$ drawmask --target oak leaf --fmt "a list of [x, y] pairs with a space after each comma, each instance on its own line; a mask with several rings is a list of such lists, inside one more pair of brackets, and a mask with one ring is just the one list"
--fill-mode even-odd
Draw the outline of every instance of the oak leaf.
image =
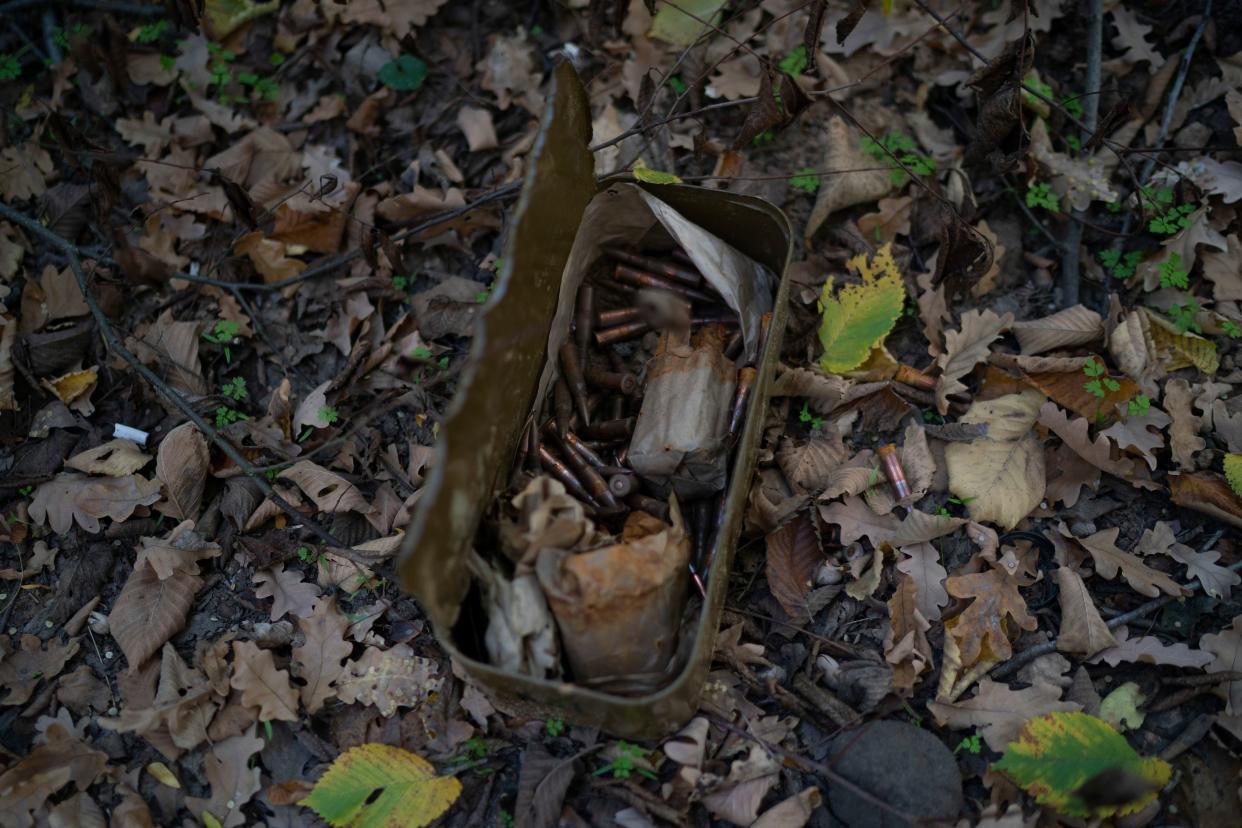
[[953, 597], [974, 599], [958, 618], [958, 622], [951, 631], [958, 644], [962, 665], [968, 667], [974, 664], [984, 655], [1002, 661], [1012, 656], [1012, 647], [1006, 631], [1006, 623], [1009, 618], [1022, 629], [1035, 630], [1038, 625], [1037, 619], [1030, 614], [1013, 578], [1003, 569], [993, 568], [978, 573], [949, 577], [946, 582], [946, 589]]
[[320, 596], [320, 589], [314, 584], [303, 581], [303, 575], [298, 569], [286, 569], [282, 563], [276, 568], [257, 572], [254, 577], [256, 583], [261, 584], [254, 592], [260, 598], [273, 598], [273, 603], [270, 615], [272, 621], [277, 621], [291, 611], [297, 618], [305, 618], [311, 615], [315, 601]]
[[1092, 491], [1098, 490], [1101, 473], [1100, 469], [1081, 457], [1068, 446], [1063, 444], [1045, 450], [1045, 466], [1047, 470], [1047, 485], [1044, 497], [1050, 505], [1061, 502], [1068, 508], [1072, 507], [1078, 502], [1083, 486], [1089, 487]]
[[169, 579], [177, 570], [197, 575], [197, 561], [221, 556], [222, 550], [219, 545], [205, 540], [194, 531], [194, 522], [187, 520], [175, 527], [166, 539], [147, 537], [141, 538], [135, 566], [141, 566], [144, 561], [149, 563], [160, 580]]
[[971, 310], [962, 315], [960, 330], [946, 333], [945, 352], [936, 359], [942, 373], [937, 379], [935, 393], [938, 412], [943, 415], [948, 412], [948, 395], [965, 392], [967, 388], [960, 380], [988, 358], [991, 343], [1013, 324], [1013, 315], [1009, 313], [999, 316], [990, 310]]
[[91, 449], [78, 453], [65, 462], [66, 467], [90, 474], [120, 477], [132, 475], [148, 463], [151, 458], [146, 454], [132, 441], [118, 438]]
[[63, 473], [37, 488], [29, 507], [29, 515], [39, 524], [47, 524], [58, 534], [67, 534], [75, 520], [86, 531], [93, 534], [100, 531], [100, 518], [106, 517], [116, 521], [123, 521], [129, 518], [137, 507], [153, 504], [159, 499], [159, 484], [138, 475], [110, 478], [93, 478], [77, 474]]
[[193, 423], [187, 422], [171, 430], [159, 444], [156, 462], [156, 476], [162, 485], [165, 500], [156, 505], [156, 510], [175, 519], [192, 520], [197, 519], [209, 469], [209, 452], [206, 439]]
[[[72, 784], [83, 791], [91, 787], [106, 769], [109, 757], [106, 753], [92, 748], [77, 738], [59, 731], [56, 736], [37, 744], [24, 756], [12, 761], [0, 776], [0, 813], [5, 814], [5, 825], [23, 828], [45, 824], [41, 813], [48, 799], [67, 785]], [[35, 815], [39, 815], [39, 822], [35, 822]]]
[[1115, 667], [1123, 662], [1197, 668], [1201, 668], [1212, 662], [1213, 654], [1193, 649], [1184, 643], [1165, 644], [1160, 638], [1153, 636], [1130, 637], [1127, 628], [1121, 627], [1113, 631], [1118, 644], [1097, 654], [1089, 659], [1089, 663], [1105, 663]]
[[841, 503], [819, 504], [820, 515], [825, 523], [840, 526], [840, 544], [847, 545], [865, 536], [876, 548], [890, 540], [897, 529], [898, 521], [892, 515], [876, 515], [860, 497], [848, 496]]
[[1036, 410], [1044, 397], [1036, 392], [1029, 391], [972, 403], [968, 411], [960, 418], [961, 422], [987, 424], [988, 436], [968, 443], [953, 443], [944, 448], [950, 490], [964, 501], [973, 521], [992, 521], [1007, 529], [1012, 529], [1037, 506], [1044, 496], [1046, 481], [1043, 449], [1032, 431]]
[[1037, 684], [1016, 691], [1004, 684], [985, 678], [979, 682], [977, 693], [972, 698], [954, 703], [939, 701], [928, 702], [928, 708], [939, 725], [957, 729], [979, 728], [979, 733], [992, 750], [1003, 751], [1006, 745], [1015, 739], [1027, 721], [1038, 716], [1054, 712], [1082, 711], [1082, 704], [1061, 700], [1062, 688], [1047, 684]]
[[1087, 390], [1087, 381], [1081, 367], [1087, 360], [1072, 360], [1081, 364], [1067, 369], [1032, 370], [1024, 372], [1024, 377], [1035, 388], [1062, 407], [1095, 423], [1108, 422], [1116, 418], [1118, 407], [1126, 404], [1139, 393], [1139, 386], [1128, 377], [1109, 378], [1119, 386], [1114, 391], [1108, 386], [1101, 386], [1106, 395], [1101, 397]]
[[1022, 354], [1031, 355], [1075, 345], [1083, 345], [1103, 336], [1104, 330], [1102, 316], [1080, 304], [1040, 319], [1014, 322], [1011, 329], [1019, 342]]
[[185, 804], [205, 825], [209, 825], [206, 815], [210, 815], [221, 828], [235, 828], [247, 823], [247, 819], [241, 808], [261, 789], [260, 777], [261, 769], [257, 766], [251, 767], [251, 760], [265, 745], [264, 739], [255, 736], [255, 726], [251, 725], [244, 733], [229, 738], [215, 745], [203, 760], [203, 769], [212, 792], [209, 798], [188, 797]]
[[0, 634], [0, 688], [7, 688], [9, 692], [0, 702], [4, 706], [23, 704], [28, 701], [39, 683], [44, 680], [51, 680], [59, 675], [68, 661], [76, 654], [80, 646], [76, 637], [62, 644], [58, 638], [53, 638], [45, 644], [36, 636], [27, 634], [20, 637], [20, 647], [14, 648], [9, 636]]
[[1081, 576], [1069, 567], [1060, 565], [1055, 571], [1062, 622], [1056, 642], [1057, 649], [1063, 652], [1090, 657], [1101, 651], [1116, 645], [1117, 641], [1101, 617]]
[[349, 663], [347, 673], [337, 682], [339, 699], [346, 703], [374, 704], [383, 716], [391, 716], [400, 707], [416, 706], [430, 694], [437, 691], [443, 683], [443, 678], [437, 675], [438, 669], [434, 661], [414, 655], [413, 650], [405, 644], [397, 644], [385, 651], [369, 646], [363, 656]]
[[144, 561], [134, 568], [108, 617], [111, 634], [116, 639], [128, 661], [130, 674], [136, 673], [147, 659], [156, 652], [185, 625], [195, 595], [203, 581], [195, 574], [182, 570], [174, 570], [166, 579], [160, 579], [150, 562]]
[[885, 660], [893, 667], [893, 687], [906, 697], [911, 696], [919, 675], [932, 668], [933, 654], [925, 633], [930, 629], [930, 623], [918, 609], [918, 586], [909, 575], [903, 573], [898, 580], [897, 588], [888, 602], [890, 625], [884, 641]]
[[[1175, 596], [1190, 594], [1167, 575], [1149, 567], [1136, 556], [1117, 547], [1115, 542], [1120, 532], [1119, 526], [1102, 530], [1084, 538], [1074, 538], [1078, 543], [1091, 554], [1098, 574], [1107, 579], [1114, 579], [1120, 572], [1131, 587], [1137, 591], [1150, 597], [1157, 597], [1162, 593]], [[1075, 537], [1062, 527], [1061, 534], [1069, 538]]]
[[1158, 461], [1154, 452], [1164, 448], [1163, 429], [1170, 424], [1171, 418], [1165, 412], [1153, 405], [1149, 405], [1147, 411], [1141, 415], [1130, 415], [1099, 433], [1103, 436], [1110, 438], [1124, 451], [1137, 452], [1153, 472], [1157, 467]]
[[336, 690], [332, 685], [346, 672], [345, 661], [352, 653], [353, 645], [344, 639], [350, 622], [329, 597], [317, 602], [309, 618], [299, 618], [298, 625], [305, 639], [303, 644], [293, 649], [293, 662], [297, 667], [297, 674], [305, 683], [300, 689], [301, 699], [308, 713], [312, 714], [321, 709], [326, 701], [336, 696]]
[[888, 169], [877, 169], [875, 161], [860, 148], [860, 137], [840, 116], [833, 116], [826, 127], [825, 145], [827, 149], [822, 169], [849, 170], [850, 174], [826, 176], [821, 182], [803, 237], [809, 240], [832, 213], [845, 208], [879, 199], [888, 193], [893, 187]]
[[776, 453], [776, 460], [787, 480], [794, 486], [795, 490], [817, 496], [826, 488], [834, 473], [846, 459], [847, 453], [840, 436], [834, 432], [826, 437], [814, 436], [801, 446], [788, 438], [783, 439], [780, 448]]
[[310, 461], [302, 460], [282, 472], [279, 476], [296, 484], [305, 494], [309, 496], [321, 512], [330, 513], [338, 513], [352, 511], [367, 516], [374, 515], [375, 509], [366, 500], [359, 489], [344, 478]]
[[1138, 487], [1151, 489], [1158, 487], [1153, 482], [1140, 476], [1134, 460], [1126, 458], [1113, 459], [1113, 445], [1107, 436], [1098, 435], [1093, 439], [1089, 433], [1090, 423], [1084, 418], [1070, 419], [1054, 402], [1047, 402], [1040, 409], [1038, 422], [1052, 431], [1068, 446], [1080, 456], [1103, 471], [1123, 479]]
[[947, 571], [940, 562], [940, 553], [933, 544], [925, 542], [920, 542], [901, 547], [901, 552], [906, 558], [897, 563], [896, 569], [908, 575], [915, 583], [917, 590], [917, 605], [920, 612], [927, 621], [938, 621], [941, 616], [941, 608], [949, 604], [950, 599], [944, 587]]
[[251, 641], [233, 641], [234, 672], [229, 684], [241, 693], [241, 701], [246, 707], [257, 708], [260, 721], [278, 720], [295, 722], [298, 718], [298, 691], [291, 685], [287, 671], [276, 668], [271, 650], [261, 649]]
[[398, 40], [405, 38], [411, 31], [426, 24], [448, 0], [385, 0], [352, 0], [342, 6], [342, 20], [347, 23], [357, 23], [378, 26]]
[[1204, 439], [1198, 436], [1201, 426], [1200, 418], [1193, 413], [1192, 406], [1194, 395], [1185, 379], [1177, 378], [1166, 382], [1164, 402], [1172, 419], [1172, 425], [1170, 429], [1170, 446], [1173, 459], [1180, 467], [1195, 469], [1194, 455], [1207, 447]]
[[1159, 520], [1152, 528], [1145, 530], [1135, 550], [1143, 555], [1164, 554], [1185, 565], [1190, 578], [1197, 578], [1207, 594], [1219, 600], [1229, 600], [1233, 586], [1242, 581], [1242, 577], [1236, 572], [1216, 563], [1222, 554], [1214, 549], [1200, 552], [1189, 546], [1177, 542], [1172, 527]]

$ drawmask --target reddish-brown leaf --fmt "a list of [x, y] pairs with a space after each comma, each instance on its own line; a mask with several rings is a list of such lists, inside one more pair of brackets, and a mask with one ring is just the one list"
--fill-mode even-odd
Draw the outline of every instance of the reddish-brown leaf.
[[150, 563], [143, 561], [130, 575], [108, 618], [111, 632], [128, 660], [130, 674], [135, 673], [147, 659], [184, 626], [195, 594], [202, 585], [202, 579], [186, 570], [175, 570], [168, 578], [161, 580]]
[[813, 516], [805, 512], [767, 536], [766, 574], [770, 590], [787, 614], [794, 618], [807, 617], [811, 611], [806, 602], [807, 597], [814, 585], [814, 577], [824, 560]]
[[1013, 578], [1004, 569], [994, 568], [977, 573], [950, 577], [946, 583], [947, 593], [958, 598], [973, 598], [972, 602], [962, 613], [952, 632], [958, 643], [963, 666], [969, 667], [978, 661], [985, 651], [994, 659], [1005, 660], [1012, 656], [1012, 647], [1005, 628], [1005, 621], [1008, 617], [1022, 629], [1033, 630], [1039, 625], [1037, 619], [1030, 614]]

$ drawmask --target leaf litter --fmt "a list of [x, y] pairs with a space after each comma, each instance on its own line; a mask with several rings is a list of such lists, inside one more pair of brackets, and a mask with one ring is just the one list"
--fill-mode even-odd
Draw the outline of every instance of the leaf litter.
[[[202, 14], [106, 3], [18, 9], [0, 44], [10, 125], [0, 183], [0, 469], [0, 708], [7, 712], [0, 793], [6, 824], [301, 824], [314, 812], [331, 824], [521, 824], [684, 824], [705, 819], [761, 828], [827, 824], [836, 772], [901, 814], [930, 815], [932, 798], [889, 788], [902, 778], [824, 747], [838, 729], [899, 722], [935, 735], [962, 787], [949, 823], [998, 827], [1118, 816], [1209, 825], [1235, 811], [1242, 740], [1242, 621], [1233, 602], [1242, 560], [1242, 417], [1236, 165], [1229, 154], [1242, 132], [1238, 26], [1226, 4], [1105, 8], [1098, 130], [1084, 129], [1090, 4], [856, 3], [586, 3], [464, 10], [441, 0], [329, 4], [206, 2]], [[567, 719], [530, 719], [461, 682], [418, 606], [393, 583], [392, 559], [435, 462], [433, 446], [496, 271], [507, 205], [525, 171], [555, 61], [569, 57], [587, 80], [602, 173], [629, 170], [766, 197], [785, 210], [806, 241], [724, 619], [699, 716], [664, 743], [629, 744]], [[559, 670], [546, 608], [508, 631], [516, 659]], [[1058, 284], [1072, 237], [1080, 290], [1067, 302]], [[79, 245], [88, 293], [49, 235]], [[1147, 170], [1133, 147], [1177, 148]], [[1224, 804], [1205, 796], [1196, 769], [1207, 768]], [[530, 597], [506, 580], [507, 602]]]

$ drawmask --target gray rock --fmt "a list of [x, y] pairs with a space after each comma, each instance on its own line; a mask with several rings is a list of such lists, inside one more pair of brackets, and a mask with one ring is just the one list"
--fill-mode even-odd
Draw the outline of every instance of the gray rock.
[[[962, 782], [954, 755], [932, 734], [915, 726], [895, 721], [876, 721], [855, 730], [842, 733], [833, 740], [825, 763], [850, 782], [882, 801], [918, 820], [956, 820], [963, 803]], [[839, 824], [851, 828], [913, 828], [917, 824], [897, 817], [840, 784], [825, 780], [829, 806]]]

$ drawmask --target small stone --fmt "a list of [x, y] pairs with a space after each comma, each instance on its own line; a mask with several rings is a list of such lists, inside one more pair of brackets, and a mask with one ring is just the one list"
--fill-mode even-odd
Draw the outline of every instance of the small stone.
[[848, 780], [894, 808], [912, 817], [917, 822], [909, 822], [878, 807], [842, 786], [824, 780], [831, 810], [841, 823], [852, 828], [912, 828], [919, 823], [943, 822], [951, 824], [957, 819], [963, 802], [961, 774], [951, 751], [931, 733], [909, 724], [895, 721], [876, 721], [856, 730], [843, 732], [833, 739], [825, 763]]

